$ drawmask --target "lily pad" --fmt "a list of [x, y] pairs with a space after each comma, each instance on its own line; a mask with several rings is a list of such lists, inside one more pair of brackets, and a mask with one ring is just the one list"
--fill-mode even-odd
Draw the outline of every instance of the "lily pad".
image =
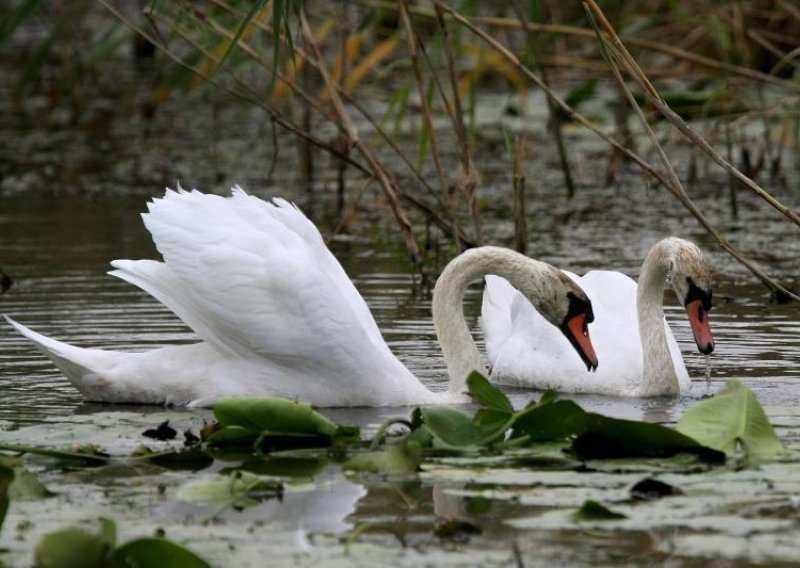
[[429, 431], [443, 447], [453, 449], [474, 451], [501, 437], [506, 431], [506, 424], [492, 423], [488, 429], [475, 424], [471, 418], [463, 412], [455, 408], [446, 406], [430, 406], [422, 409], [422, 416]]
[[405, 441], [389, 445], [383, 449], [354, 456], [341, 466], [346, 470], [380, 473], [412, 473], [418, 470], [421, 459], [421, 449], [418, 443]]
[[225, 399], [216, 403], [214, 407], [214, 414], [222, 426], [236, 426], [260, 432], [265, 432], [295, 434], [321, 434], [332, 437], [336, 434], [338, 427], [334, 423], [315, 411], [310, 404], [278, 398], [265, 397], [263, 398], [241, 398]]
[[657, 424], [608, 417], [593, 413], [586, 413], [586, 426], [584, 431], [574, 439], [570, 451], [580, 459], [643, 457], [668, 457], [683, 453], [693, 454], [711, 462], [724, 462], [726, 456], [722, 452], [700, 444], [689, 436], [671, 428]]
[[744, 451], [749, 465], [756, 465], [761, 462], [784, 454], [786, 450], [773, 429], [763, 409], [752, 392], [744, 383], [730, 379], [714, 397], [696, 403], [686, 410], [677, 425], [677, 430], [697, 440], [730, 456], [734, 456], [740, 446]]
[[141, 538], [126, 543], [115, 550], [110, 560], [109, 568], [128, 568], [133, 566], [142, 567], [177, 568], [211, 568], [210, 564], [189, 550], [169, 540], [162, 538]]
[[99, 533], [92, 533], [79, 528], [69, 528], [46, 535], [37, 546], [34, 554], [36, 567], [41, 568], [74, 568], [78, 566], [89, 568], [106, 568], [110, 556], [115, 546], [116, 538], [116, 529], [113, 521], [106, 519], [100, 519], [101, 526]]

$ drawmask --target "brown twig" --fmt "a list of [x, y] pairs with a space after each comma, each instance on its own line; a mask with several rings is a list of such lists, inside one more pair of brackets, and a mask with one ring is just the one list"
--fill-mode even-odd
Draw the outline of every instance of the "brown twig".
[[459, 237], [458, 220], [452, 204], [447, 180], [445, 175], [440, 153], [437, 135], [433, 125], [431, 109], [426, 93], [425, 84], [419, 62], [417, 50], [418, 44], [418, 38], [409, 18], [407, 0], [402, 0], [399, 4], [400, 18], [404, 28], [408, 45], [410, 58], [417, 85], [423, 117], [431, 146], [431, 151], [440, 188], [442, 204], [446, 214], [450, 219], [454, 230], [452, 234], [457, 253], [464, 249]]
[[[748, 269], [760, 280], [771, 289], [781, 290], [793, 298], [800, 300], [764, 273], [723, 237], [689, 198], [681, 185], [675, 185], [673, 179], [655, 169], [640, 156], [598, 128], [584, 116], [565, 103], [563, 99], [546, 86], [538, 76], [525, 67], [513, 53], [487, 33], [476, 26], [470, 21], [448, 6], [442, 5], [445, 10], [450, 13], [451, 17], [480, 38], [513, 64], [517, 69], [532, 81], [548, 95], [552, 97], [555, 103], [575, 121], [579, 123], [619, 150], [624, 155], [665, 186], [716, 240], [719, 246]], [[628, 89], [625, 94], [632, 96]]]
[[[765, 83], [777, 85], [794, 92], [800, 92], [800, 84], [752, 69], [733, 64], [718, 61], [669, 44], [640, 38], [626, 38], [627, 42], [632, 46], [664, 54], [669, 56], [727, 76], [733, 76]], [[515, 19], [500, 17], [476, 16], [468, 18], [460, 16], [474, 26], [482, 25], [502, 29], [520, 29], [525, 28], [535, 32], [544, 33], [554, 33], [571, 36], [594, 39], [595, 35], [591, 29], [575, 26], [560, 24], [545, 24], [529, 22], [521, 23]], [[435, 12], [429, 9], [413, 7], [409, 10], [413, 16], [430, 19], [436, 17]], [[385, 8], [394, 8], [394, 3], [369, 1], [370, 5]]]
[[407, 249], [417, 269], [424, 274], [423, 257], [413, 232], [413, 228], [405, 210], [398, 198], [394, 183], [387, 172], [369, 148], [361, 142], [358, 130], [346, 109], [332, 80], [322, 57], [318, 46], [314, 40], [305, 14], [301, 10], [300, 17], [300, 26], [303, 37], [314, 53], [317, 64], [317, 68], [330, 93], [332, 103], [339, 119], [338, 126], [347, 139], [350, 146], [359, 152], [371, 169], [374, 176], [379, 181], [402, 232]]
[[477, 191], [480, 177], [470, 154], [467, 134], [463, 119], [463, 114], [455, 69], [455, 62], [450, 43], [449, 32], [441, 9], [438, 0], [435, 0], [436, 20], [439, 29], [443, 36], [443, 44], [452, 94], [452, 107], [445, 101], [445, 106], [451, 119], [456, 137], [456, 145], [462, 170], [462, 175], [457, 185], [466, 196], [477, 242], [482, 242], [482, 231], [477, 200]]
[[[572, 175], [571, 166], [565, 145], [563, 140], [562, 123], [558, 116], [556, 103], [547, 95], [546, 100], [548, 112], [548, 124], [553, 136], [557, 150], [566, 188], [566, 198], [571, 199], [575, 193], [575, 185]], [[544, 83], [549, 86], [550, 84], [547, 68], [542, 62], [533, 31], [523, 25], [527, 22], [521, 9], [516, 1], [512, 0], [511, 4], [523, 29], [527, 30], [527, 38], [529, 49], [533, 57], [535, 65]]]
[[[716, 241], [721, 248], [747, 268], [770, 290], [777, 290], [786, 294], [794, 300], [800, 301], [798, 297], [779, 284], [763, 272], [751, 261], [734, 247], [711, 223], [689, 197], [679, 178], [640, 107], [632, 93], [625, 83], [617, 64], [615, 55], [598, 28], [597, 36], [600, 41], [610, 68], [617, 82], [639, 118], [648, 136], [655, 148], [667, 173], [666, 176], [659, 175], [659, 179], [665, 186], [701, 224]], [[585, 5], [593, 0], [585, 0], [584, 4], [590, 17], [589, 7]]]
[[526, 179], [524, 165], [526, 158], [526, 142], [524, 137], [519, 136], [515, 139], [514, 148], [514, 171], [512, 197], [512, 215], [514, 219], [515, 227], [515, 247], [517, 251], [523, 254], [527, 253], [528, 234], [526, 204]]
[[604, 32], [609, 36], [608, 40], [600, 35], [600, 40], [613, 50], [619, 61], [639, 85], [650, 103], [674, 126], [687, 138], [727, 171], [732, 176], [795, 224], [800, 226], [800, 215], [783, 204], [729, 162], [701, 136], [696, 132], [676, 113], [665, 102], [626, 48], [623, 43], [594, 0], [584, 0]]

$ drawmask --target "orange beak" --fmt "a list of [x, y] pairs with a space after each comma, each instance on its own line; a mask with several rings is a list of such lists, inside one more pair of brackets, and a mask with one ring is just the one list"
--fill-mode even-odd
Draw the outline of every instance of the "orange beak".
[[685, 306], [696, 343], [699, 351], [704, 354], [710, 354], [715, 349], [715, 341], [710, 328], [710, 321], [708, 313], [704, 309], [701, 300], [694, 300], [687, 303]]
[[583, 360], [587, 367], [587, 371], [595, 371], [598, 365], [598, 358], [590, 339], [585, 313], [581, 313], [569, 319], [566, 325], [568, 332], [568, 338]]

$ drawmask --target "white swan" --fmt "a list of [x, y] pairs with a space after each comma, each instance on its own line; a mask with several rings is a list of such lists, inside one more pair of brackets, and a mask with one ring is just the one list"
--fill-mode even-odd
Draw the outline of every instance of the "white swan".
[[690, 380], [677, 343], [664, 319], [662, 306], [665, 286], [670, 284], [686, 309], [699, 352], [707, 354], [714, 350], [714, 341], [707, 312], [711, 309], [711, 277], [708, 263], [698, 247], [687, 240], [669, 237], [654, 245], [643, 262], [638, 284], [618, 271], [591, 271], [582, 277], [566, 272], [586, 293], [592, 301], [596, 321], [593, 325], [594, 344], [602, 364], [594, 374], [575, 362], [537, 310], [502, 278], [488, 275], [483, 299], [481, 322], [494, 381], [502, 384], [543, 389], [551, 388], [566, 392], [582, 392], [644, 397], [679, 393], [689, 388]]
[[474, 369], [486, 372], [463, 315], [462, 297], [470, 281], [493, 272], [511, 280], [552, 324], [559, 326], [588, 366], [597, 366], [586, 324], [592, 321], [591, 304], [579, 287], [549, 265], [495, 246], [469, 250], [446, 266], [434, 289], [433, 315], [450, 376], [449, 393], [432, 393], [388, 349], [368, 308], [315, 227], [296, 207], [281, 199], [269, 203], [248, 195], [236, 186], [230, 198], [193, 192], [167, 190], [165, 197], [151, 201], [143, 220], [165, 262], [114, 260], [112, 274], [138, 286], [169, 308], [204, 341], [135, 353], [80, 348], [51, 339], [9, 320], [17, 331], [35, 343], [87, 399], [95, 401], [208, 406], [220, 398], [234, 396], [276, 396], [301, 399], [319, 406], [407, 405], [463, 400], [466, 376]]

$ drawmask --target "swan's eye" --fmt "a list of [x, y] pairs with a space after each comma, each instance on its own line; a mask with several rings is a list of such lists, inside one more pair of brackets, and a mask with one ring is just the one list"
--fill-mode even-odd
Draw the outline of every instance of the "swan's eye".
[[686, 279], [688, 287], [688, 291], [685, 298], [684, 303], [685, 306], [694, 301], [699, 300], [701, 304], [702, 308], [705, 312], [710, 312], [712, 308], [712, 290], [705, 291], [694, 283], [691, 277], [687, 277]]

